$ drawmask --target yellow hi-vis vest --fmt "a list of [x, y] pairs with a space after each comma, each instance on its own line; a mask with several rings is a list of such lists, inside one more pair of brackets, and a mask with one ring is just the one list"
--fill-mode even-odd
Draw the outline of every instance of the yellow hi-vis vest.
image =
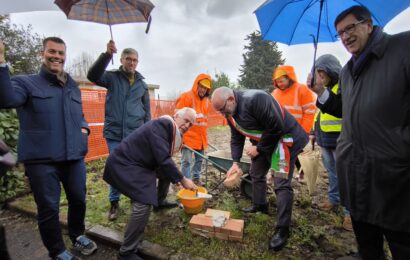
[[[320, 112], [320, 130], [323, 132], [341, 132], [342, 124], [342, 119], [331, 115], [326, 113]], [[338, 88], [338, 84], [337, 84], [332, 87], [331, 91], [336, 94], [337, 94]], [[315, 119], [316, 122], [317, 117], [317, 113]]]

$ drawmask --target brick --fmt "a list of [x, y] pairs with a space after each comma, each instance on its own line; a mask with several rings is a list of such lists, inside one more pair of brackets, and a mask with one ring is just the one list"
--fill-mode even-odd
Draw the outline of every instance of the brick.
[[227, 240], [229, 239], [229, 235], [225, 233], [215, 233], [215, 238], [217, 238], [223, 240]]
[[222, 232], [228, 234], [228, 235], [239, 236], [243, 236], [244, 225], [244, 221], [243, 220], [235, 219], [229, 219], [226, 223], [224, 227], [222, 227]]
[[190, 228], [191, 232], [194, 234], [199, 235], [203, 237], [209, 238], [213, 238], [215, 235], [215, 233], [213, 232], [211, 232], [207, 230], [202, 229]]
[[230, 213], [229, 211], [225, 211], [212, 209], [207, 209], [206, 213], [205, 214], [206, 216], [211, 217], [216, 213], [218, 214], [222, 214], [224, 215], [226, 219], [230, 219]]
[[198, 215], [194, 215], [191, 219], [189, 225], [194, 228], [198, 228], [214, 232], [214, 229], [211, 218], [207, 217], [203, 214], [196, 214]]
[[229, 235], [228, 238], [230, 241], [235, 241], [242, 242], [243, 240], [243, 236], [239, 236]]
[[194, 215], [191, 219], [189, 223], [189, 226], [192, 228], [196, 228], [200, 229], [201, 227], [201, 221], [200, 217], [197, 216], [199, 215]]

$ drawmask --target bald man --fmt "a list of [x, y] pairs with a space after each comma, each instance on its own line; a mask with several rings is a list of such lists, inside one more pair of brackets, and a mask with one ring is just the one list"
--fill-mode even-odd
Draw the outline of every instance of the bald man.
[[214, 108], [227, 118], [231, 131], [231, 152], [234, 163], [227, 173], [227, 177], [239, 170], [241, 158], [246, 137], [250, 139], [252, 146], [245, 151], [251, 158], [251, 165], [250, 172], [253, 187], [252, 206], [242, 209], [245, 213], [252, 213], [257, 212], [268, 213], [268, 205], [266, 196], [267, 182], [266, 184], [267, 173], [272, 174], [277, 200], [277, 221], [275, 230], [269, 244], [269, 248], [279, 252], [286, 244], [289, 236], [293, 198], [293, 190], [291, 186], [292, 175], [296, 158], [308, 141], [308, 137], [306, 133], [291, 114], [281, 107], [277, 101], [270, 95], [260, 90], [235, 91], [226, 87], [220, 87], [214, 91], [211, 102]]

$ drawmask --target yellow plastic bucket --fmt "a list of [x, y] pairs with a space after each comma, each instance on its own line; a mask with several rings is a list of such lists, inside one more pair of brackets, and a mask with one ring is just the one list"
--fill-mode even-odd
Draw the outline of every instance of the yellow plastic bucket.
[[[196, 192], [191, 190], [185, 189], [181, 189], [181, 190], [177, 192], [177, 196], [180, 201], [184, 207], [184, 211], [188, 214], [196, 214], [202, 211], [205, 203], [205, 199], [203, 198], [197, 198], [196, 196]], [[198, 192], [207, 193], [207, 190], [203, 187], [198, 187]]]

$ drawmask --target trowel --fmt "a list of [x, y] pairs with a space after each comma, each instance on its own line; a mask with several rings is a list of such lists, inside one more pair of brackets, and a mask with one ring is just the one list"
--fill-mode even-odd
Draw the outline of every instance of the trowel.
[[212, 197], [212, 195], [210, 194], [200, 192], [196, 192], [196, 197], [198, 198], [211, 199]]

